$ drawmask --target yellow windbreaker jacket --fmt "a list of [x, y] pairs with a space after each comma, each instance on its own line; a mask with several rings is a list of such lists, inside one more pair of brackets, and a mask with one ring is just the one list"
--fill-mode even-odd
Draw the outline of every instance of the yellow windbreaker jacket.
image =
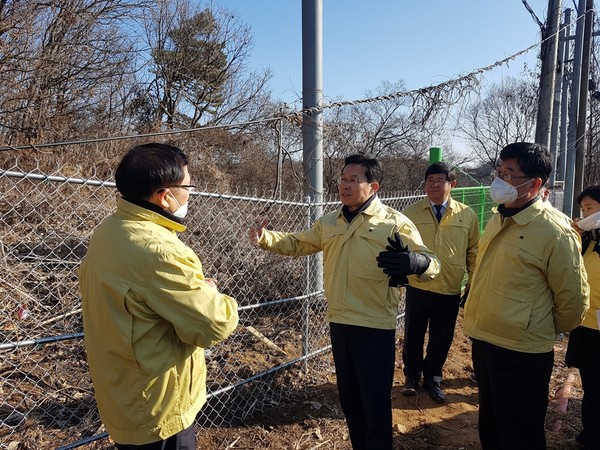
[[259, 241], [261, 247], [282, 255], [295, 256], [310, 255], [323, 250], [325, 292], [328, 302], [327, 318], [330, 322], [354, 325], [380, 329], [395, 329], [401, 290], [388, 286], [389, 277], [377, 265], [376, 257], [388, 244], [387, 238], [398, 231], [409, 250], [425, 254], [432, 259], [428, 268], [418, 279], [425, 281], [434, 277], [440, 270], [439, 262], [434, 254], [424, 245], [414, 224], [401, 213], [384, 205], [376, 196], [365, 210], [356, 216], [350, 224], [346, 222], [340, 209], [316, 220], [310, 229], [295, 233], [284, 233], [265, 230]]
[[83, 302], [83, 320], [86, 351], [100, 416], [109, 434], [117, 443], [142, 445], [164, 439], [190, 426], [206, 400], [206, 368], [203, 348], [213, 345], [224, 339], [236, 328], [238, 321], [237, 304], [234, 299], [222, 294], [205, 282], [201, 262], [193, 251], [178, 239], [176, 232], [184, 231], [186, 227], [159, 214], [121, 199], [115, 214], [107, 218], [93, 234], [79, 273], [79, 281]]
[[582, 258], [580, 237], [567, 223], [559, 211], [545, 207], [542, 199], [538, 200], [512, 217], [504, 218], [497, 212], [491, 217], [480, 240], [476, 266], [464, 313], [464, 329], [468, 336], [511, 350], [528, 353], [541, 353], [551, 351], [557, 334], [571, 330], [579, 325], [589, 305], [589, 288]]
[[597, 242], [592, 240], [589, 245], [583, 257], [586, 270], [590, 286], [590, 307], [585, 316], [581, 324], [583, 326], [589, 328], [598, 330], [599, 328], [597, 313], [600, 308], [600, 255], [594, 251], [594, 247]]
[[447, 209], [439, 223], [433, 214], [430, 201], [426, 197], [406, 207], [403, 212], [417, 227], [425, 245], [437, 255], [441, 265], [440, 274], [433, 280], [427, 283], [418, 283], [413, 279], [409, 280], [410, 285], [416, 288], [441, 294], [450, 295], [460, 294], [465, 273], [471, 279], [475, 267], [478, 243], [480, 234], [478, 221], [475, 212], [468, 206], [449, 198]]

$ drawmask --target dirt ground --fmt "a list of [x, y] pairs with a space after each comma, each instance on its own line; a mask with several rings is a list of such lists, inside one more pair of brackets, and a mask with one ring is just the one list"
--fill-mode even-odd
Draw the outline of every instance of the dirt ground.
[[[469, 341], [462, 332], [462, 321], [459, 317], [454, 341], [444, 371], [442, 386], [447, 396], [447, 404], [440, 405], [432, 401], [425, 390], [420, 390], [416, 397], [403, 397], [400, 391], [404, 381], [398, 352], [396, 374], [393, 391], [394, 449], [411, 450], [434, 449], [459, 449], [463, 450], [480, 449], [477, 428], [478, 409], [477, 386], [469, 380], [472, 367]], [[350, 450], [351, 446], [343, 416], [338, 402], [334, 373], [328, 380], [312, 383], [306, 388], [293, 395], [293, 400], [271, 407], [239, 427], [200, 430], [198, 434], [198, 449], [231, 449]], [[550, 402], [546, 422], [548, 449], [570, 449], [575, 448], [570, 442], [578, 433], [580, 426], [580, 403], [582, 391], [578, 372], [564, 367], [564, 357], [567, 341], [567, 336], [559, 336], [555, 348], [555, 364], [550, 387]], [[564, 391], [568, 392], [568, 405], [564, 411], [560, 411], [558, 399]]]

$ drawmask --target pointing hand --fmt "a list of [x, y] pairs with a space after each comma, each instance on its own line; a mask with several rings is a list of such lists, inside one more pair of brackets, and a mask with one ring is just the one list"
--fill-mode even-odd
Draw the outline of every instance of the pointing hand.
[[262, 236], [264, 228], [268, 225], [269, 221], [269, 219], [263, 219], [263, 220], [259, 225], [250, 227], [249, 231], [249, 235], [250, 243], [254, 246], [258, 246], [259, 241]]

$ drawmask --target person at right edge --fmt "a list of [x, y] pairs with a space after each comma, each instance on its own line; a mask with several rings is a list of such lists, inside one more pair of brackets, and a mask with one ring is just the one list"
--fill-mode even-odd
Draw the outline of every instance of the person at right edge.
[[567, 366], [579, 368], [583, 391], [583, 396], [581, 406], [581, 414], [582, 430], [575, 439], [579, 447], [590, 450], [600, 450], [600, 317], [599, 313], [600, 309], [600, 185], [594, 185], [586, 188], [578, 195], [577, 202], [581, 208], [583, 218], [576, 220], [574, 228], [582, 234], [582, 252], [585, 266], [590, 286], [590, 308], [587, 312], [580, 326], [570, 332], [565, 362]]
[[479, 395], [479, 433], [482, 450], [546, 450], [544, 425], [549, 393], [549, 383], [554, 361], [553, 348], [557, 334], [569, 331], [578, 326], [589, 306], [589, 288], [581, 252], [581, 241], [578, 234], [555, 209], [546, 207], [539, 194], [540, 189], [546, 182], [552, 169], [551, 156], [543, 144], [521, 142], [508, 145], [501, 150], [495, 177], [490, 188], [490, 197], [499, 205], [487, 223], [479, 242], [477, 262], [464, 311], [464, 333], [471, 338], [473, 366], [477, 378]]
[[[406, 288], [406, 307], [403, 348], [402, 354], [405, 378], [402, 394], [406, 396], [416, 395], [421, 375], [423, 375], [423, 388], [428, 390], [430, 396], [436, 403], [445, 403], [446, 398], [440, 384], [442, 380], [442, 370], [452, 343], [459, 309], [462, 284], [466, 274], [471, 277], [475, 267], [479, 234], [479, 226], [476, 213], [468, 206], [451, 198], [451, 191], [457, 184], [455, 173], [449, 165], [443, 162], [434, 162], [425, 171], [425, 191], [426, 197], [408, 206], [402, 211], [416, 226], [426, 246], [437, 255], [441, 263], [441, 273], [434, 279], [425, 283], [417, 282], [409, 276], [409, 284]], [[426, 351], [424, 356], [424, 341], [429, 327]]]

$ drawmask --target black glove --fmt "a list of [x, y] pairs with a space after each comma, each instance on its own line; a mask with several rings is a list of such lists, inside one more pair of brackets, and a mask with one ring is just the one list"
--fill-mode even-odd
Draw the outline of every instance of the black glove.
[[[386, 246], [386, 250], [392, 252], [404, 252], [408, 251], [408, 247], [404, 245], [402, 240], [398, 232], [395, 232], [394, 239], [388, 237], [388, 245]], [[408, 280], [406, 275], [396, 275], [389, 278], [388, 286], [393, 287], [398, 287], [408, 285]]]
[[393, 240], [388, 237], [389, 244], [384, 251], [380, 252], [377, 258], [378, 263], [378, 267], [383, 268], [383, 272], [391, 276], [403, 276], [415, 274], [420, 275], [426, 271], [430, 262], [430, 257], [415, 252], [409, 251], [407, 246], [404, 245], [398, 233], [395, 233]]
[[388, 242], [388, 245], [387, 245], [385, 250], [395, 252], [393, 251], [400, 252], [408, 252], [408, 247], [404, 245], [399, 233], [395, 231], [393, 239], [390, 237], [387, 238]]

